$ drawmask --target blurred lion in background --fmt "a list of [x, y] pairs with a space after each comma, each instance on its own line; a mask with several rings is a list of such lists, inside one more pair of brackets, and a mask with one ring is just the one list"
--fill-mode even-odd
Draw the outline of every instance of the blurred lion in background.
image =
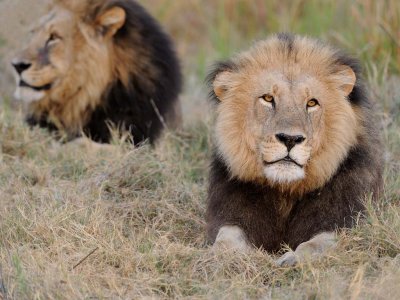
[[135, 145], [149, 139], [152, 144], [158, 137], [165, 126], [175, 127], [179, 125], [181, 118], [178, 96], [181, 89], [181, 76], [179, 63], [171, 41], [158, 24], [139, 4], [132, 0], [125, 1], [121, 0], [80, 1], [55, 0], [48, 14], [41, 19], [38, 25], [33, 28], [30, 42], [12, 61], [15, 71], [17, 86], [15, 97], [28, 104], [27, 122], [32, 126], [37, 125], [66, 134], [69, 140], [78, 137], [83, 133], [95, 141], [104, 143], [111, 142], [111, 127], [131, 133]]

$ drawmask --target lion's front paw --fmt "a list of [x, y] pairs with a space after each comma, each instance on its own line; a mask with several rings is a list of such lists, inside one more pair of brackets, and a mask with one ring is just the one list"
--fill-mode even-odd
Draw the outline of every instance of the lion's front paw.
[[293, 266], [299, 263], [302, 263], [306, 261], [312, 261], [321, 257], [325, 255], [328, 250], [335, 248], [336, 244], [336, 240], [335, 233], [331, 232], [324, 232], [317, 235], [309, 241], [302, 243], [297, 247], [295, 251], [290, 251], [286, 253], [275, 262], [279, 266]]
[[214, 249], [220, 249], [218, 248], [235, 250], [243, 253], [247, 253], [251, 248], [247, 241], [246, 236], [242, 229], [237, 226], [224, 226], [220, 228], [220, 229], [215, 242], [213, 246]]
[[287, 266], [289, 267], [294, 266], [299, 262], [299, 258], [294, 251], [289, 251], [283, 255], [275, 262], [277, 266], [284, 267], [282, 266]]

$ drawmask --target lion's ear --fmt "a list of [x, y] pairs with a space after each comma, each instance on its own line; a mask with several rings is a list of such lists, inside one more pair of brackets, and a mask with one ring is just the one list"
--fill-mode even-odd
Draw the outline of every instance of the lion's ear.
[[232, 79], [232, 73], [231, 73], [227, 71], [223, 71], [223, 72], [217, 74], [213, 82], [213, 89], [215, 94], [219, 100], [222, 100], [225, 93], [229, 88], [230, 87], [230, 83]]
[[341, 65], [335, 75], [335, 77], [341, 86], [341, 88], [345, 93], [347, 97], [353, 90], [357, 80], [356, 75], [352, 68], [346, 65]]
[[97, 19], [97, 24], [103, 28], [102, 32], [104, 32], [104, 35], [109, 37], [114, 36], [119, 29], [125, 24], [126, 18], [126, 14], [125, 10], [119, 7], [112, 7], [106, 11], [101, 14]]

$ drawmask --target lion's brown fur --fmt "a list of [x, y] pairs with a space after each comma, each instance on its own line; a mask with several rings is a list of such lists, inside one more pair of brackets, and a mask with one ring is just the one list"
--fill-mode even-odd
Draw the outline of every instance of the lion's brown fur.
[[[350, 226], [352, 217], [362, 210], [361, 200], [370, 193], [377, 197], [382, 187], [382, 149], [372, 108], [365, 91], [357, 62], [331, 47], [313, 39], [287, 35], [277, 35], [258, 43], [248, 51], [238, 55], [230, 61], [219, 64], [210, 75], [211, 94], [217, 106], [217, 114], [215, 134], [216, 146], [211, 172], [207, 218], [209, 238], [213, 242], [221, 226], [236, 225], [244, 230], [250, 242], [270, 250], [277, 250], [283, 241], [294, 247], [320, 232], [333, 230], [337, 227]], [[263, 172], [264, 144], [269, 143], [270, 148], [279, 147], [279, 142], [269, 141], [275, 137], [265, 136], [265, 132], [278, 123], [277, 127], [291, 132], [302, 128], [306, 134], [306, 142], [311, 154], [304, 166], [305, 178], [289, 182], [272, 182]], [[257, 98], [267, 91], [271, 76], [278, 84], [271, 89], [279, 100], [277, 111], [268, 115], [258, 105]], [[298, 111], [304, 100], [314, 94], [318, 94], [321, 105], [317, 123], [312, 115]], [[291, 98], [279, 99], [279, 89], [290, 85]], [[286, 107], [279, 120], [270, 116], [279, 114], [279, 105]], [[305, 94], [300, 96], [295, 93], [303, 90]]]

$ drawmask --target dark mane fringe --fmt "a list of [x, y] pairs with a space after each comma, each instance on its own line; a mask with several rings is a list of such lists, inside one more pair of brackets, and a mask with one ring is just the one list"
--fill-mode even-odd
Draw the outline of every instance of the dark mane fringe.
[[[126, 87], [121, 78], [115, 80], [104, 95], [103, 106], [98, 108], [94, 113], [89, 123], [84, 130], [93, 139], [100, 142], [108, 142], [110, 138], [110, 131], [105, 121], [113, 123], [121, 129], [129, 130], [133, 136], [135, 145], [149, 139], [152, 144], [161, 132], [165, 120], [174, 108], [175, 103], [181, 90], [181, 77], [180, 66], [170, 38], [166, 35], [155, 19], [142, 7], [133, 0], [104, 0], [96, 3], [91, 9], [92, 14], [91, 18], [95, 18], [100, 12], [116, 6], [124, 9], [126, 13], [126, 22], [114, 37], [114, 44], [130, 56], [131, 60], [138, 63], [134, 66], [139, 69], [128, 70], [129, 74], [129, 83]], [[141, 64], [142, 60], [148, 63]]]
[[348, 97], [349, 101], [353, 104], [359, 106], [363, 106], [370, 107], [371, 105], [367, 92], [367, 89], [365, 85], [362, 73], [362, 69], [360, 61], [357, 59], [352, 57], [343, 51], [339, 51], [336, 53], [335, 62], [336, 65], [344, 65], [348, 66], [353, 70], [356, 75], [357, 80], [353, 90]]

